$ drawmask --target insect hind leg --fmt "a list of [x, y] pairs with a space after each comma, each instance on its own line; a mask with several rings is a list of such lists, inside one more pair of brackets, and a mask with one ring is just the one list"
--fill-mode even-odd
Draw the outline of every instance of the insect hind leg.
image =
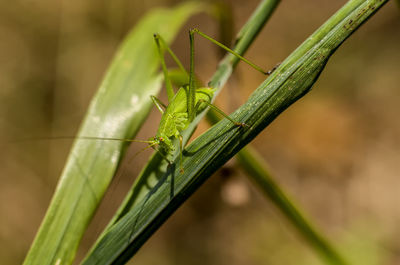
[[172, 86], [172, 82], [168, 72], [167, 65], [166, 67], [164, 52], [167, 51], [178, 66], [181, 71], [187, 75], [188, 75], [187, 72], [183, 66], [181, 62], [162, 37], [158, 34], [153, 34], [154, 39], [156, 43], [159, 56], [164, 77], [166, 89], [167, 91], [168, 101], [171, 102], [175, 94]]
[[196, 28], [192, 28], [194, 29], [190, 29], [190, 34], [193, 35], [196, 33], [215, 44], [221, 48], [235, 56], [256, 70], [265, 75], [269, 75], [270, 73], [266, 71], [265, 72], [262, 68], [248, 60], [236, 52], [206, 34], [202, 32], [198, 29]]
[[239, 122], [238, 122], [234, 120], [230, 117], [223, 111], [216, 106], [209, 102], [205, 100], [201, 99], [200, 98], [196, 106], [196, 109], [200, 107], [200, 104], [204, 103], [208, 105], [211, 108], [221, 115], [226, 118], [230, 121], [235, 125], [242, 128], [245, 127], [251, 127], [245, 123]]

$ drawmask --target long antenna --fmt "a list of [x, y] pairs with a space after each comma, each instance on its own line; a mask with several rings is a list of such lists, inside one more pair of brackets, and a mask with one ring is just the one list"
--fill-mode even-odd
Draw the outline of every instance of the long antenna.
[[17, 140], [13, 140], [10, 142], [16, 143], [21, 142], [34, 141], [55, 140], [76, 140], [74, 139], [81, 140], [98, 140], [111, 141], [132, 142], [146, 143], [150, 144], [154, 143], [154, 141], [146, 140], [123, 139], [124, 138], [111, 138], [107, 137], [103, 138], [103, 137], [82, 136], [78, 137], [74, 136], [57, 136], [53, 137], [36, 137], [21, 139]]

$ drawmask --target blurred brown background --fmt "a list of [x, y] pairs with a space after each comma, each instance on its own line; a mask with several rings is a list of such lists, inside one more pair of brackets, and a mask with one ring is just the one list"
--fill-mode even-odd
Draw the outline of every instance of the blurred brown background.
[[[356, 260], [356, 264], [400, 264], [400, 231], [397, 227], [400, 220], [400, 122], [398, 117], [400, 100], [400, 9], [391, 1], [337, 50], [311, 92], [280, 116], [252, 143], [265, 158], [278, 181], [326, 234], [346, 253]], [[0, 145], [2, 149], [0, 161], [0, 264], [21, 264], [48, 205], [72, 141], [33, 141], [25, 139], [63, 135], [74, 135], [89, 103], [121, 39], [144, 12], [156, 6], [170, 6], [180, 1], [130, 1], [126, 0], [106, 1], [49, 1], [0, 1]], [[315, 254], [275, 208], [256, 190], [233, 160], [217, 173], [186, 203], [169, 220], [141, 249], [129, 264], [322, 264]], [[310, 0], [306, 1], [284, 0], [245, 57], [269, 69], [282, 60], [346, 1]], [[114, 211], [149, 153], [142, 153], [129, 166], [129, 174], [120, 175], [113, 185], [83, 241], [78, 257], [82, 257]], [[241, 65], [216, 103], [229, 113], [244, 101], [265, 77], [246, 65]], [[188, 40], [186, 31], [190, 27], [197, 27], [212, 36], [218, 36], [217, 22], [205, 15], [198, 15], [189, 21], [172, 47], [187, 65], [188, 61]], [[207, 41], [197, 38], [196, 74], [207, 81], [215, 69], [219, 56], [219, 50]], [[231, 0], [236, 30], [241, 27], [259, 1]], [[157, 128], [148, 123], [137, 138], [152, 137]], [[130, 155], [143, 147], [133, 146]], [[153, 117], [159, 120], [159, 113], [153, 112]]]

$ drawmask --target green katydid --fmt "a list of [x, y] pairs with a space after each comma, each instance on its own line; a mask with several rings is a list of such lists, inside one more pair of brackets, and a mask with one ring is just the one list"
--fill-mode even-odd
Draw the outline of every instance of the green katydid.
[[[194, 36], [196, 33], [234, 55], [258, 71], [265, 75], [271, 74], [266, 72], [259, 67], [229, 48], [210, 37], [197, 29], [189, 29], [190, 49], [190, 68], [188, 74], [180, 61], [160, 35], [154, 33], [154, 38], [160, 58], [161, 65], [163, 72], [168, 101], [168, 106], [154, 96], [150, 97], [157, 108], [162, 114], [161, 120], [156, 135], [148, 140], [136, 140], [108, 138], [86, 137], [79, 137], [83, 139], [117, 140], [122, 141], [147, 143], [152, 148], [159, 152], [162, 157], [170, 164], [168, 157], [175, 149], [173, 141], [179, 138], [180, 156], [180, 169], [183, 173], [182, 161], [183, 143], [181, 132], [186, 129], [196, 116], [208, 107], [212, 108], [240, 128], [248, 125], [233, 120], [221, 110], [211, 103], [215, 90], [211, 87], [197, 87], [194, 72]], [[164, 56], [165, 51], [168, 52], [180, 69], [188, 78], [189, 82], [178, 89], [175, 94], [165, 61]]]
[[[196, 33], [223, 48], [262, 73], [267, 74], [259, 67], [249, 61], [224, 45], [218, 42], [197, 29], [189, 29], [190, 49], [190, 69], [188, 74], [177, 57], [167, 45], [160, 35], [154, 33], [154, 38], [159, 52], [169, 104], [165, 105], [160, 100], [153, 96], [152, 97], [153, 102], [160, 111], [162, 115], [159, 127], [155, 136], [149, 139], [149, 146], [153, 146], [157, 145], [162, 150], [158, 150], [164, 157], [174, 150], [173, 138], [179, 139], [180, 145], [180, 170], [183, 171], [182, 164], [182, 154], [183, 150], [181, 133], [194, 119], [194, 118], [206, 108], [211, 107], [239, 127], [247, 126], [246, 124], [237, 122], [233, 120], [222, 111], [211, 103], [215, 90], [210, 87], [203, 87], [197, 88], [194, 73], [194, 34]], [[168, 52], [177, 64], [181, 71], [189, 76], [189, 84], [182, 86], [174, 93], [164, 58], [164, 49]]]

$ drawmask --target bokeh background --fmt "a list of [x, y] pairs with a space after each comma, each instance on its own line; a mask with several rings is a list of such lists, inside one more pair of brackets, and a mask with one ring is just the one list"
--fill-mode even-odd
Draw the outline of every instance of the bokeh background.
[[[391, 1], [344, 43], [332, 58], [311, 92], [277, 118], [252, 144], [266, 159], [277, 181], [307, 214], [336, 245], [360, 264], [400, 264], [399, 197], [400, 180], [400, 8]], [[0, 145], [2, 149], [0, 161], [0, 264], [21, 264], [49, 203], [71, 143], [64, 140], [32, 140], [38, 137], [50, 138], [59, 135], [74, 135], [89, 103], [121, 39], [143, 13], [157, 6], [172, 6], [180, 1], [89, 0], [85, 1], [18, 0], [11, 2], [0, 0]], [[323, 264], [311, 249], [269, 201], [265, 199], [232, 159], [183, 205], [141, 249], [129, 264]], [[310, 0], [304, 1], [284, 0], [245, 57], [268, 69], [280, 62], [346, 1]], [[150, 153], [141, 153], [118, 175], [83, 240], [77, 258], [82, 257], [110, 218]], [[265, 78], [246, 65], [241, 65], [216, 103], [228, 113], [238, 107]], [[197, 27], [212, 36], [218, 36], [218, 23], [204, 13], [189, 20], [172, 47], [188, 66], [188, 27]], [[211, 76], [221, 55], [214, 45], [197, 37], [196, 73], [205, 81]], [[259, 1], [227, 0], [233, 11], [233, 27], [239, 30]], [[137, 138], [141, 139], [153, 136], [157, 128], [148, 122]], [[128, 157], [143, 147], [134, 145]], [[154, 110], [152, 117], [159, 120], [159, 114]], [[204, 131], [208, 125], [204, 123], [198, 131]]]

